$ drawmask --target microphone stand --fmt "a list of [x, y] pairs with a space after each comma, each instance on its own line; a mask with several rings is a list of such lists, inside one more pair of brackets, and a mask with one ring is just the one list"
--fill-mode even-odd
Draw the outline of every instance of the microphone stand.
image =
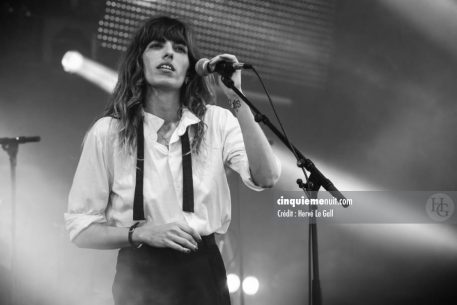
[[0, 144], [9, 156], [10, 166], [11, 188], [12, 203], [11, 220], [11, 275], [11, 287], [10, 304], [15, 305], [17, 304], [17, 284], [16, 263], [17, 265], [16, 256], [16, 176], [17, 156], [19, 145], [20, 144], [31, 142], [36, 142], [40, 141], [40, 137], [17, 137], [15, 138], [0, 138]]
[[[265, 115], [260, 112], [247, 98], [242, 92], [235, 87], [231, 77], [231, 73], [221, 73], [221, 81], [229, 88], [233, 90], [250, 108], [254, 113], [255, 121], [264, 123], [270, 129], [295, 156], [297, 160], [297, 166], [301, 168], [305, 174], [307, 182], [305, 183], [300, 179], [297, 180], [298, 187], [304, 191], [306, 196], [310, 199], [316, 199], [321, 186], [329, 192], [334, 197], [339, 200], [346, 199], [339, 190], [334, 186], [332, 182], [321, 173], [310, 159], [306, 158], [294, 145], [289, 142], [285, 135], [278, 130]], [[308, 301], [310, 305], [322, 305], [322, 297], [319, 274], [317, 234], [317, 221], [316, 217], [317, 205], [309, 205], [309, 210], [313, 215], [309, 218], [308, 261], [309, 274], [308, 277]], [[306, 175], [305, 169], [310, 172], [309, 180]]]

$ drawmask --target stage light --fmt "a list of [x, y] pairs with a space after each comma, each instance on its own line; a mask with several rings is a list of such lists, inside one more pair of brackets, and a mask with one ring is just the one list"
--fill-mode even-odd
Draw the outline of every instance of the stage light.
[[450, 0], [435, 1], [419, 0], [405, 0], [401, 1], [391, 0], [384, 0], [379, 2], [381, 3], [398, 14], [412, 25], [429, 37], [433, 41], [439, 45], [447, 49], [455, 56], [457, 56], [457, 41], [455, 38], [455, 30], [457, 26], [457, 20], [455, 17], [457, 13], [457, 5], [456, 1]]
[[245, 294], [250, 295], [254, 295], [258, 292], [259, 286], [259, 282], [257, 278], [253, 276], [247, 276], [243, 281], [242, 287]]
[[227, 275], [227, 283], [230, 294], [231, 293], [237, 292], [240, 287], [240, 279], [238, 275], [231, 273]]
[[80, 69], [81, 69], [84, 60], [82, 55], [79, 52], [75, 51], [67, 51], [62, 58], [62, 61], [61, 61], [64, 71], [71, 73], [74, 73]]
[[[67, 51], [63, 57], [61, 62], [62, 62], [63, 69], [67, 72], [76, 74], [91, 82], [95, 84], [110, 94], [113, 91], [118, 78], [117, 72], [103, 65], [83, 56], [83, 55], [78, 52], [74, 51]], [[111, 43], [106, 45], [110, 47]]]

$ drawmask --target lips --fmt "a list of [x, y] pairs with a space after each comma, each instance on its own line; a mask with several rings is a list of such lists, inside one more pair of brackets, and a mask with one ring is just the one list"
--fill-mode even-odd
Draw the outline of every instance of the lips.
[[169, 71], [175, 71], [175, 68], [172, 64], [168, 63], [162, 63], [160, 64], [155, 68], [162, 70]]

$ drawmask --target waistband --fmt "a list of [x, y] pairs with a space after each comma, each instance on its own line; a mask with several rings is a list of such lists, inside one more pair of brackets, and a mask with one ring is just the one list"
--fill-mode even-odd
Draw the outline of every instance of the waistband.
[[216, 245], [215, 237], [214, 233], [206, 236], [201, 236], [202, 240], [201, 242], [198, 242], [198, 246], [200, 247], [204, 246], [203, 247], [213, 246]]

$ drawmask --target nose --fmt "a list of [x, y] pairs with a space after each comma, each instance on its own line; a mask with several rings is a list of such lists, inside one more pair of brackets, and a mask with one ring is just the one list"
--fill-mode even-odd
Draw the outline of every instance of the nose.
[[166, 41], [166, 42], [164, 46], [164, 53], [163, 58], [168, 58], [173, 59], [174, 53], [174, 51], [172, 43], [170, 41]]

